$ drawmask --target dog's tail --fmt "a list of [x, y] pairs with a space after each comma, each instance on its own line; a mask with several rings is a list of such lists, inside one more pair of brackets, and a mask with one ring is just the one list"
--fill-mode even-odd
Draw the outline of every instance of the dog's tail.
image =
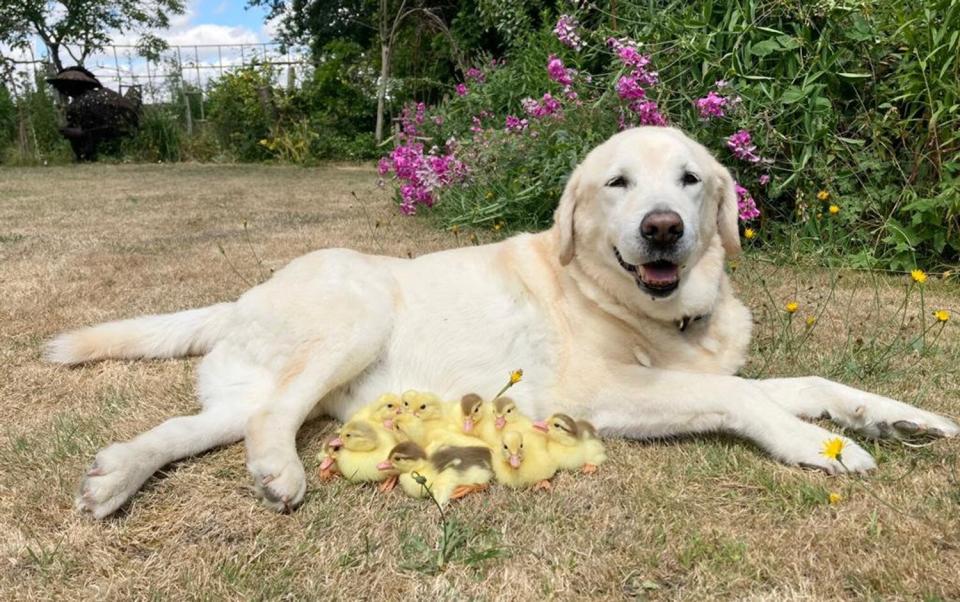
[[207, 353], [223, 334], [227, 327], [232, 310], [232, 303], [221, 303], [202, 308], [161, 315], [149, 315], [131, 319], [109, 322], [59, 335], [46, 344], [43, 355], [47, 361], [70, 365], [110, 358], [126, 359], [179, 357]]

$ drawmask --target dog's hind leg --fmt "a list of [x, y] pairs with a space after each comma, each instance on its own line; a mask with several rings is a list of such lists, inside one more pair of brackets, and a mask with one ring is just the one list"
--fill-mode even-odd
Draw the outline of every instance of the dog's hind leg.
[[156, 470], [169, 463], [199, 453], [214, 447], [239, 441], [242, 437], [244, 425], [253, 408], [249, 405], [219, 405], [207, 409], [196, 415], [174, 417], [129, 441], [113, 444], [100, 451], [83, 479], [75, 503], [76, 509], [100, 519], [110, 515], [123, 505]]
[[347, 383], [366, 369], [382, 353], [389, 330], [381, 327], [381, 320], [372, 319], [362, 326], [350, 319], [332, 326], [324, 340], [307, 343], [292, 356], [271, 400], [254, 412], [246, 426], [247, 465], [255, 486], [267, 505], [277, 511], [291, 510], [301, 503], [306, 490], [305, 472], [297, 452], [295, 438], [297, 431], [321, 399], [335, 389]]

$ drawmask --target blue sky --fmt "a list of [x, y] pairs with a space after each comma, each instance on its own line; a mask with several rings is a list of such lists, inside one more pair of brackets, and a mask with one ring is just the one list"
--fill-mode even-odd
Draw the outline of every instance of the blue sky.
[[189, 0], [185, 14], [173, 17], [170, 30], [157, 33], [172, 44], [186, 45], [195, 44], [222, 44], [268, 42], [272, 37], [269, 25], [265, 23], [265, 11], [260, 7], [246, 8], [246, 3], [242, 0]]

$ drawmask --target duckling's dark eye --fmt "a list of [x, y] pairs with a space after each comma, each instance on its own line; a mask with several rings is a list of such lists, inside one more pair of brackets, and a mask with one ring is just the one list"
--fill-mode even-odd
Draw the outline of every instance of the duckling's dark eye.
[[504, 444], [503, 447], [503, 449], [507, 450], [508, 448], [507, 444]]
[[628, 186], [628, 182], [626, 178], [622, 176], [617, 176], [606, 182], [605, 186], [610, 187], [620, 187], [624, 188]]
[[425, 405], [427, 404], [422, 404], [419, 409], [421, 410], [425, 410], [427, 406]]
[[689, 171], [685, 171], [681, 179], [682, 185], [687, 186], [694, 185], [700, 182], [701, 180], [697, 175]]
[[386, 406], [387, 409], [392, 409], [394, 408], [394, 404], [390, 403], [389, 402]]
[[505, 412], [508, 414], [512, 412], [512, 407], [511, 409], [509, 409]]
[[562, 428], [560, 424], [559, 423], [555, 423], [552, 425], [556, 428]]

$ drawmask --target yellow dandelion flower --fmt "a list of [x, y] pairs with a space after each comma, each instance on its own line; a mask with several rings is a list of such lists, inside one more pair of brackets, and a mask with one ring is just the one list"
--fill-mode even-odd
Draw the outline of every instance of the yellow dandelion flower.
[[944, 309], [933, 311], [933, 315], [937, 321], [942, 322], [947, 322], [951, 316], [949, 311]]
[[521, 381], [523, 374], [523, 369], [517, 369], [511, 373], [508, 381], [501, 389], [497, 394], [493, 396], [493, 400], [498, 398], [511, 387]]
[[832, 439], [831, 439], [824, 442], [821, 454], [829, 459], [841, 461], [842, 456], [842, 452], [845, 446], [845, 442], [841, 438], [837, 437]]
[[799, 304], [795, 301], [791, 301], [786, 304], [785, 309], [788, 313], [792, 314], [796, 312], [799, 308]]
[[841, 211], [840, 210], [839, 206], [835, 205], [830, 205], [828, 210], [831, 215], [835, 215], [839, 213]]
[[925, 283], [927, 279], [927, 274], [921, 269], [918, 268], [911, 271], [911, 277], [914, 282], [921, 284]]
[[748, 240], [749, 240], [753, 239], [756, 235], [755, 231], [751, 228], [746, 228], [744, 231], [744, 238]]
[[805, 320], [807, 327], [811, 327], [816, 323], [817, 319], [815, 316], [807, 316]]
[[458, 234], [459, 232], [459, 225], [455, 224], [452, 227], [451, 225], [450, 231], [454, 234]]
[[844, 498], [838, 493], [834, 492], [830, 492], [828, 498], [830, 504], [833, 505], [838, 504]]
[[831, 195], [828, 191], [824, 190], [820, 190], [817, 194], [817, 199], [824, 202], [829, 200]]

